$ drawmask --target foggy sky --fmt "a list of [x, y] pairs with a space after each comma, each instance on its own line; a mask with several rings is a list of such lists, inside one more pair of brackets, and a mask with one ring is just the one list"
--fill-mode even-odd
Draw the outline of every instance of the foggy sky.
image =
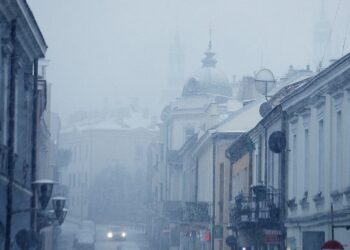
[[[144, 105], [154, 106], [160, 98], [161, 91], [167, 82], [168, 60], [168, 48], [174, 38], [176, 27], [178, 27], [180, 38], [185, 47], [185, 62], [186, 76], [201, 66], [201, 60], [208, 44], [210, 26], [213, 31], [213, 49], [216, 53], [217, 67], [229, 75], [251, 75], [262, 67], [268, 67], [280, 78], [292, 63], [297, 67], [304, 67], [308, 64], [312, 64], [313, 54], [313, 28], [320, 15], [321, 0], [179, 0], [28, 0], [49, 47], [47, 57], [50, 61], [48, 72], [49, 81], [53, 83], [52, 106], [54, 111], [59, 112], [61, 116], [65, 116], [76, 110], [100, 108], [107, 102], [112, 106], [118, 103], [128, 103], [131, 98], [138, 97]], [[350, 11], [350, 0], [326, 0], [327, 16], [333, 27], [331, 52], [334, 57], [340, 57], [349, 19]], [[350, 46], [350, 39], [348, 38], [345, 52]], [[340, 2], [339, 10], [335, 20], [336, 9]]]

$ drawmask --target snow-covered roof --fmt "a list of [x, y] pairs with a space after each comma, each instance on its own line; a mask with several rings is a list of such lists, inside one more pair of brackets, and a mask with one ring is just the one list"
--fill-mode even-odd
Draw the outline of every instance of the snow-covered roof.
[[260, 105], [266, 100], [262, 99], [259, 99], [261, 100], [251, 102], [229, 116], [219, 124], [215, 128], [217, 132], [246, 132], [253, 128], [262, 118], [259, 112]]
[[123, 118], [111, 116], [100, 117], [98, 118], [85, 119], [73, 123], [67, 126], [62, 129], [62, 133], [66, 133], [78, 131], [99, 130], [133, 130], [142, 128], [147, 129], [151, 131], [157, 131], [158, 129], [157, 125], [158, 121], [153, 117], [148, 116], [139, 112], [134, 111], [130, 111], [128, 115], [121, 117]]

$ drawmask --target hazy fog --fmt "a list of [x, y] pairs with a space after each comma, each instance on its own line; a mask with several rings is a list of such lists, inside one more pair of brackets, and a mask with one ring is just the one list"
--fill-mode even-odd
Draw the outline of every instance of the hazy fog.
[[[240, 76], [254, 72], [263, 66], [268, 67], [278, 76], [282, 75], [290, 64], [302, 67], [312, 63], [313, 41], [312, 37], [313, 27], [320, 14], [321, 0], [165, 0], [28, 0], [49, 46], [47, 57], [52, 60], [48, 71], [50, 81], [54, 83], [53, 100], [53, 111], [57, 111], [64, 116], [76, 110], [103, 106], [107, 99], [110, 105], [125, 102], [134, 97], [138, 97], [141, 103], [155, 105], [160, 97], [161, 89], [167, 83], [168, 48], [173, 39], [177, 25], [183, 43], [186, 49], [186, 74], [190, 73], [201, 66], [200, 60], [208, 43], [210, 26], [213, 30], [213, 48], [217, 53], [218, 67], [228, 74]], [[332, 55], [339, 58], [346, 33], [349, 20], [348, 11], [350, 7], [350, 0], [327, 0], [326, 5], [328, 18], [334, 27], [332, 37]], [[350, 46], [350, 39], [348, 39], [345, 52]], [[339, 10], [335, 20], [338, 3]]]

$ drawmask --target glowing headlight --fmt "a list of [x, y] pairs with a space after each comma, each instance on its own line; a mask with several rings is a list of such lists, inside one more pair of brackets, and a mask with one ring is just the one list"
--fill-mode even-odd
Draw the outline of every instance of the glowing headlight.
[[113, 233], [112, 232], [108, 232], [107, 234], [107, 238], [113, 238]]
[[126, 232], [122, 232], [121, 236], [124, 238], [126, 237]]

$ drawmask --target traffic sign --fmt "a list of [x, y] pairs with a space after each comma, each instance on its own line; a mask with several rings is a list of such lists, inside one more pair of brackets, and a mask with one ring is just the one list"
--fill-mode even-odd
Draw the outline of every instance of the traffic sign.
[[329, 240], [331, 241], [327, 241], [322, 247], [322, 250], [344, 250], [344, 248], [341, 243], [338, 243], [340, 242], [333, 240]]

